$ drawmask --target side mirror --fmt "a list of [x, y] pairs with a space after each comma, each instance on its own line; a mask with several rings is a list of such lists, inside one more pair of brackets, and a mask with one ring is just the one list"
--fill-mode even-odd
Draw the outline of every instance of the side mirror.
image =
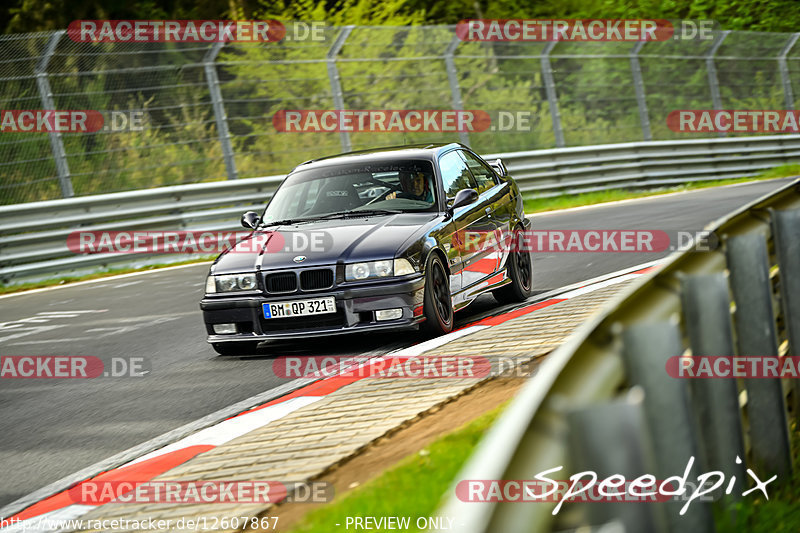
[[456, 209], [463, 206], [468, 205], [474, 202], [478, 199], [479, 195], [477, 191], [473, 189], [461, 189], [456, 195], [452, 203], [448, 208], [447, 211], [448, 216], [452, 216], [455, 210]]
[[246, 228], [252, 229], [256, 229], [260, 221], [260, 217], [257, 212], [252, 211], [248, 211], [242, 215], [241, 220], [241, 225]]
[[504, 163], [501, 159], [497, 159], [493, 162], [489, 163], [492, 169], [501, 177], [507, 177], [508, 173], [507, 169]]

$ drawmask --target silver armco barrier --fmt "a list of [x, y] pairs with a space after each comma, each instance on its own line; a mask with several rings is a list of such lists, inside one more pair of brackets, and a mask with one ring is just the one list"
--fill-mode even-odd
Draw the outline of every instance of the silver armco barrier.
[[[76, 255], [67, 248], [67, 236], [74, 231], [153, 230], [239, 230], [238, 218], [245, 210], [261, 210], [284, 177], [277, 175], [263, 177], [164, 187], [126, 192], [0, 206], [0, 283], [11, 284], [59, 276], [78, 275], [109, 267], [125, 267], [185, 260], [187, 256], [159, 256], [115, 254]], [[755, 175], [764, 169], [800, 160], [800, 134], [734, 138], [641, 142], [491, 154], [483, 156], [490, 161], [501, 158], [524, 192], [539, 197], [612, 189], [646, 189], [699, 181]]]
[[[798, 377], [757, 377], [733, 373], [720, 379], [683, 379], [667, 370], [667, 360], [694, 363], [685, 357], [746, 356], [750, 358], [800, 356], [800, 178], [706, 227], [717, 235], [722, 246], [715, 249], [697, 242], [692, 249], [674, 253], [662, 267], [634, 282], [543, 361], [538, 370], [488, 432], [451, 487], [439, 515], [458, 518], [461, 533], [573, 531], [602, 531], [715, 532], [711, 509], [755, 497], [742, 494], [750, 488], [761, 496], [750, 470], [763, 482], [777, 476], [766, 488], [768, 492], [792, 477], [788, 419], [800, 420]], [[683, 496], [660, 503], [566, 502], [554, 516], [557, 504], [551, 501], [469, 501], [455, 487], [466, 480], [534, 480], [537, 474], [548, 471], [548, 479], [567, 479], [578, 472], [595, 471], [599, 480], [618, 474], [630, 480], [647, 473], [660, 480], [683, 475], [700, 486], [698, 474], [719, 471], [725, 483], [699, 499]], [[796, 362], [779, 358], [782, 365]]]

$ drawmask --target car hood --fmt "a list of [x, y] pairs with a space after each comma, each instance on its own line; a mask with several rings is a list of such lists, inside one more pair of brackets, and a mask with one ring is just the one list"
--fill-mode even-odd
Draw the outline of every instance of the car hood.
[[413, 241], [422, 236], [440, 215], [435, 213], [403, 213], [392, 215], [384, 215], [308, 222], [291, 225], [273, 226], [257, 232], [239, 242], [236, 246], [220, 255], [212, 268], [212, 274], [237, 273], [258, 270], [273, 270], [334, 264], [338, 262], [358, 262], [393, 258]]

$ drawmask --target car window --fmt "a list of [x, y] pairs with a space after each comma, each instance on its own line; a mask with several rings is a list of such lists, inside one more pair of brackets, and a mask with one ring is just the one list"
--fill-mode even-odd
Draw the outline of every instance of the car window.
[[457, 150], [465, 160], [477, 183], [478, 187], [477, 189], [480, 194], [492, 188], [497, 184], [494, 171], [471, 153], [461, 150]]
[[442, 156], [439, 161], [445, 193], [448, 198], [453, 198], [459, 190], [472, 188], [477, 190], [477, 185], [464, 160], [455, 150]]
[[286, 178], [266, 208], [263, 218], [265, 222], [288, 219], [314, 217], [354, 210], [379, 209], [403, 211], [424, 211], [435, 210], [435, 184], [431, 161], [411, 160], [392, 160], [323, 166], [296, 171]]

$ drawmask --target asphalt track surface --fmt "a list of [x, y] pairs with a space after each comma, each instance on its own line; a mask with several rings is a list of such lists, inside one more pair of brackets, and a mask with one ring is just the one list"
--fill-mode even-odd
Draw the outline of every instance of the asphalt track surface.
[[[273, 374], [270, 359], [275, 355], [376, 355], [418, 342], [416, 334], [344, 336], [332, 339], [273, 344], [258, 358], [218, 358], [207, 344], [199, 306], [208, 263], [0, 299], [0, 356], [69, 355], [95, 356], [108, 363], [111, 358], [143, 358], [148, 372], [140, 377], [99, 378], [90, 380], [0, 379], [0, 507], [90, 465], [237, 402], [287, 383]], [[773, 180], [535, 216], [533, 229], [610, 229], [664, 230], [676, 241], [676, 231], [696, 232], [712, 221], [777, 188], [787, 180]], [[534, 280], [536, 292], [554, 289], [664, 257], [670, 250], [655, 253], [537, 253], [534, 257]], [[492, 296], [484, 296], [456, 316], [458, 324], [465, 324], [497, 307]]]

